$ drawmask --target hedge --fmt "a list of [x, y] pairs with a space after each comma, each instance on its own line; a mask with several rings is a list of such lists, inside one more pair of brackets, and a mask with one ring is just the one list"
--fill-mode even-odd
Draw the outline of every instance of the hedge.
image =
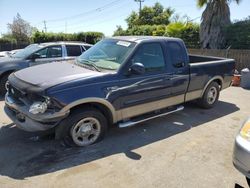
[[32, 37], [32, 41], [35, 43], [51, 42], [58, 41], [81, 41], [86, 42], [92, 44], [94, 44], [100, 40], [104, 37], [104, 34], [100, 32], [83, 32], [71, 34], [59, 33], [46, 33], [37, 31], [37, 32], [34, 33]]

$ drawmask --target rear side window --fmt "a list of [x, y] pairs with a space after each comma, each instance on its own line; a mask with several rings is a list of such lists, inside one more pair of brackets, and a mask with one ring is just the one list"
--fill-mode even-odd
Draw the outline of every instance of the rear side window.
[[170, 56], [170, 60], [172, 64], [173, 65], [177, 63], [184, 63], [185, 61], [185, 55], [184, 57], [185, 52], [184, 52], [182, 47], [178, 44], [180, 43], [174, 42], [168, 42], [168, 55]]
[[68, 56], [80, 56], [82, 53], [82, 51], [79, 45], [66, 45], [66, 48]]
[[92, 46], [90, 46], [84, 45], [86, 46], [83, 47], [87, 50]]

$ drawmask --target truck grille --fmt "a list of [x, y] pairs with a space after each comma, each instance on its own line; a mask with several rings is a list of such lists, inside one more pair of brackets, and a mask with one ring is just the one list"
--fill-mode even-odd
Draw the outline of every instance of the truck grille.
[[21, 98], [25, 96], [25, 93], [22, 92], [14, 87], [10, 85], [8, 85], [8, 92], [10, 96], [17, 100], [19, 100], [19, 98]]

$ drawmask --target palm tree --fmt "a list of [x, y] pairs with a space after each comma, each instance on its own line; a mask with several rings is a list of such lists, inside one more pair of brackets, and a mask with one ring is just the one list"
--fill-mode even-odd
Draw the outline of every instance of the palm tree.
[[202, 45], [202, 48], [209, 48], [216, 49], [224, 47], [225, 41], [223, 34], [223, 28], [231, 23], [230, 18], [230, 13], [229, 4], [233, 1], [239, 4], [241, 0], [197, 0], [198, 7], [202, 7], [206, 5], [206, 7], [202, 15], [200, 29], [200, 41]]

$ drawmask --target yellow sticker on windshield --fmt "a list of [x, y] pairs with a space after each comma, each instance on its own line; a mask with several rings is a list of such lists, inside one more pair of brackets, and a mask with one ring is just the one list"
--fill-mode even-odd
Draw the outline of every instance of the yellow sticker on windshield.
[[118, 40], [117, 45], [126, 46], [124, 47], [128, 47], [132, 44], [129, 42], [123, 41], [119, 41]]

